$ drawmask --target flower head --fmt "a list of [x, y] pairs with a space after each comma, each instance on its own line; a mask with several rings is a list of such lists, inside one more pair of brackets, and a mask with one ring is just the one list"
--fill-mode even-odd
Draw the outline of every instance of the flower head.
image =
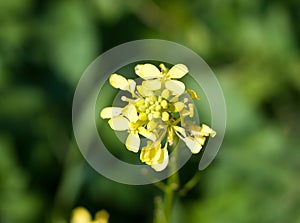
[[[167, 167], [169, 158], [168, 153], [168, 147], [173, 145], [175, 136], [183, 140], [192, 153], [199, 153], [206, 140], [206, 137], [210, 136], [214, 137], [216, 133], [206, 125], [198, 126], [192, 120], [195, 114], [195, 108], [192, 99], [200, 99], [196, 92], [190, 89], [185, 90], [185, 84], [178, 80], [188, 73], [188, 68], [182, 64], [177, 64], [168, 69], [161, 63], [160, 70], [155, 66], [151, 64], [140, 64], [135, 67], [135, 73], [144, 80], [138, 85], [133, 79], [128, 79], [118, 74], [112, 74], [109, 79], [110, 83], [113, 87], [130, 93], [131, 97], [122, 96], [122, 100], [127, 103], [125, 107], [107, 107], [102, 110], [100, 116], [104, 119], [109, 119], [108, 123], [113, 130], [120, 131], [128, 131], [128, 136], [126, 140], [126, 148], [131, 151], [137, 153], [140, 149], [141, 137], [145, 137], [148, 140], [146, 146], [141, 147], [140, 160], [149, 165], [156, 171], [161, 171]], [[161, 144], [165, 141], [164, 145]]]
[[101, 210], [96, 213], [95, 216], [94, 220], [92, 220], [92, 216], [91, 215], [87, 209], [83, 207], [78, 207], [73, 210], [71, 218], [71, 223], [108, 223], [109, 215], [106, 210]]

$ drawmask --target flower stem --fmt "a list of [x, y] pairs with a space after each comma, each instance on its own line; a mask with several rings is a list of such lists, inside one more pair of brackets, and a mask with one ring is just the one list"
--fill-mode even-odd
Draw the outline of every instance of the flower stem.
[[194, 188], [199, 181], [201, 177], [201, 173], [200, 172], [196, 172], [194, 176], [187, 182], [179, 192], [180, 197], [181, 196], [185, 196], [192, 188]]
[[166, 188], [165, 186], [164, 195], [164, 210], [166, 221], [168, 223], [169, 223], [172, 215], [173, 206], [174, 202], [174, 198], [175, 192], [179, 187], [179, 176], [177, 171], [176, 170], [176, 166], [178, 150], [177, 144], [174, 149], [173, 152], [174, 156], [170, 159], [170, 171], [175, 173], [168, 178]]

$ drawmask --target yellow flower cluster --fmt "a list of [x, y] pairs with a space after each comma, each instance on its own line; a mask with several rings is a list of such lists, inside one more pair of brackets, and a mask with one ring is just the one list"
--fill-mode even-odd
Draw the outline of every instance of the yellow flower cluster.
[[78, 207], [73, 210], [70, 223], [108, 223], [109, 215], [105, 210], [98, 211], [95, 215], [95, 217], [93, 221], [91, 215], [87, 209], [83, 207]]
[[[109, 119], [108, 123], [113, 130], [120, 131], [128, 131], [128, 136], [126, 140], [126, 148], [135, 153], [139, 151], [141, 142], [140, 135], [148, 139], [146, 146], [141, 149], [140, 160], [149, 165], [157, 171], [162, 171], [167, 167], [169, 158], [168, 151], [168, 145], [172, 146], [174, 142], [174, 137], [177, 136], [183, 140], [192, 153], [198, 153], [204, 144], [207, 136], [215, 136], [216, 133], [206, 125], [198, 126], [187, 118], [194, 118], [194, 105], [189, 97], [185, 97], [187, 92], [194, 100], [200, 98], [195, 91], [189, 89], [185, 90], [185, 84], [178, 80], [188, 73], [188, 68], [182, 64], [176, 64], [171, 69], [167, 69], [162, 63], [160, 66], [160, 70], [155, 66], [151, 64], [140, 64], [135, 67], [135, 73], [144, 80], [139, 86], [133, 79], [128, 79], [118, 74], [112, 74], [109, 79], [110, 83], [113, 87], [130, 93], [131, 97], [122, 96], [122, 100], [128, 104], [124, 107], [107, 107], [102, 110], [100, 116], [104, 119]], [[164, 146], [160, 145], [165, 137], [167, 139]]]

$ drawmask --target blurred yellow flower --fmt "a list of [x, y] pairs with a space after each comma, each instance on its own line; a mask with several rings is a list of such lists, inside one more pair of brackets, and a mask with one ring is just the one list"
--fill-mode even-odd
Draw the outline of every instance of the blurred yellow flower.
[[[148, 140], [146, 146], [141, 148], [140, 160], [149, 165], [156, 171], [162, 171], [167, 167], [169, 159], [168, 152], [168, 145], [172, 146], [176, 136], [183, 140], [192, 153], [198, 153], [204, 144], [207, 136], [215, 136], [216, 133], [206, 125], [198, 126], [190, 120], [194, 117], [194, 105], [191, 99], [201, 99], [195, 91], [189, 89], [185, 90], [185, 84], [178, 80], [188, 73], [188, 68], [182, 64], [177, 64], [168, 69], [162, 64], [159, 66], [161, 70], [151, 64], [140, 64], [135, 67], [135, 73], [144, 80], [138, 86], [135, 81], [131, 79], [127, 79], [119, 74], [112, 74], [109, 80], [110, 84], [115, 88], [130, 92], [131, 98], [122, 95], [121, 99], [128, 104], [124, 107], [107, 107], [102, 110], [100, 114], [101, 118], [105, 119], [109, 119], [108, 123], [113, 130], [120, 131], [128, 131], [128, 136], [125, 144], [127, 149], [133, 152], [137, 153], [140, 148], [141, 141], [140, 137], [143, 136]], [[163, 149], [161, 143], [166, 138]]]
[[70, 223], [108, 223], [109, 216], [108, 212], [104, 210], [98, 211], [95, 215], [95, 217], [93, 221], [91, 215], [87, 209], [83, 207], [76, 207], [72, 212], [71, 220]]

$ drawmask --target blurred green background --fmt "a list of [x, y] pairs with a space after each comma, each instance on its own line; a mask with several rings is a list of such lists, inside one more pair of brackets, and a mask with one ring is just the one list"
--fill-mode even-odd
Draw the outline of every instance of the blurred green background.
[[[31, 223], [40, 222], [63, 223], [69, 221], [71, 209], [82, 204], [93, 213], [100, 209], [106, 209], [111, 215], [110, 222], [147, 222], [152, 222], [153, 206], [153, 197], [159, 194], [159, 190], [150, 185], [144, 186], [129, 186], [110, 181], [95, 172], [85, 161], [79, 151], [73, 137], [71, 114], [73, 94], [77, 83], [83, 71], [93, 59], [110, 48], [131, 40], [150, 38], [171, 40], [190, 48], [200, 55], [213, 69], [224, 91], [228, 112], [226, 136], [222, 147], [215, 161], [203, 172], [200, 184], [185, 197], [177, 199], [174, 211], [174, 222], [207, 223], [249, 223], [258, 222], [267, 223], [300, 223], [300, 164], [299, 160], [300, 106], [300, 0], [233, 0], [191, 1], [111, 0], [42, 0], [1, 0], [0, 5], [0, 154], [0, 223]], [[183, 181], [191, 177], [197, 169], [199, 157], [194, 157], [180, 172]]]

